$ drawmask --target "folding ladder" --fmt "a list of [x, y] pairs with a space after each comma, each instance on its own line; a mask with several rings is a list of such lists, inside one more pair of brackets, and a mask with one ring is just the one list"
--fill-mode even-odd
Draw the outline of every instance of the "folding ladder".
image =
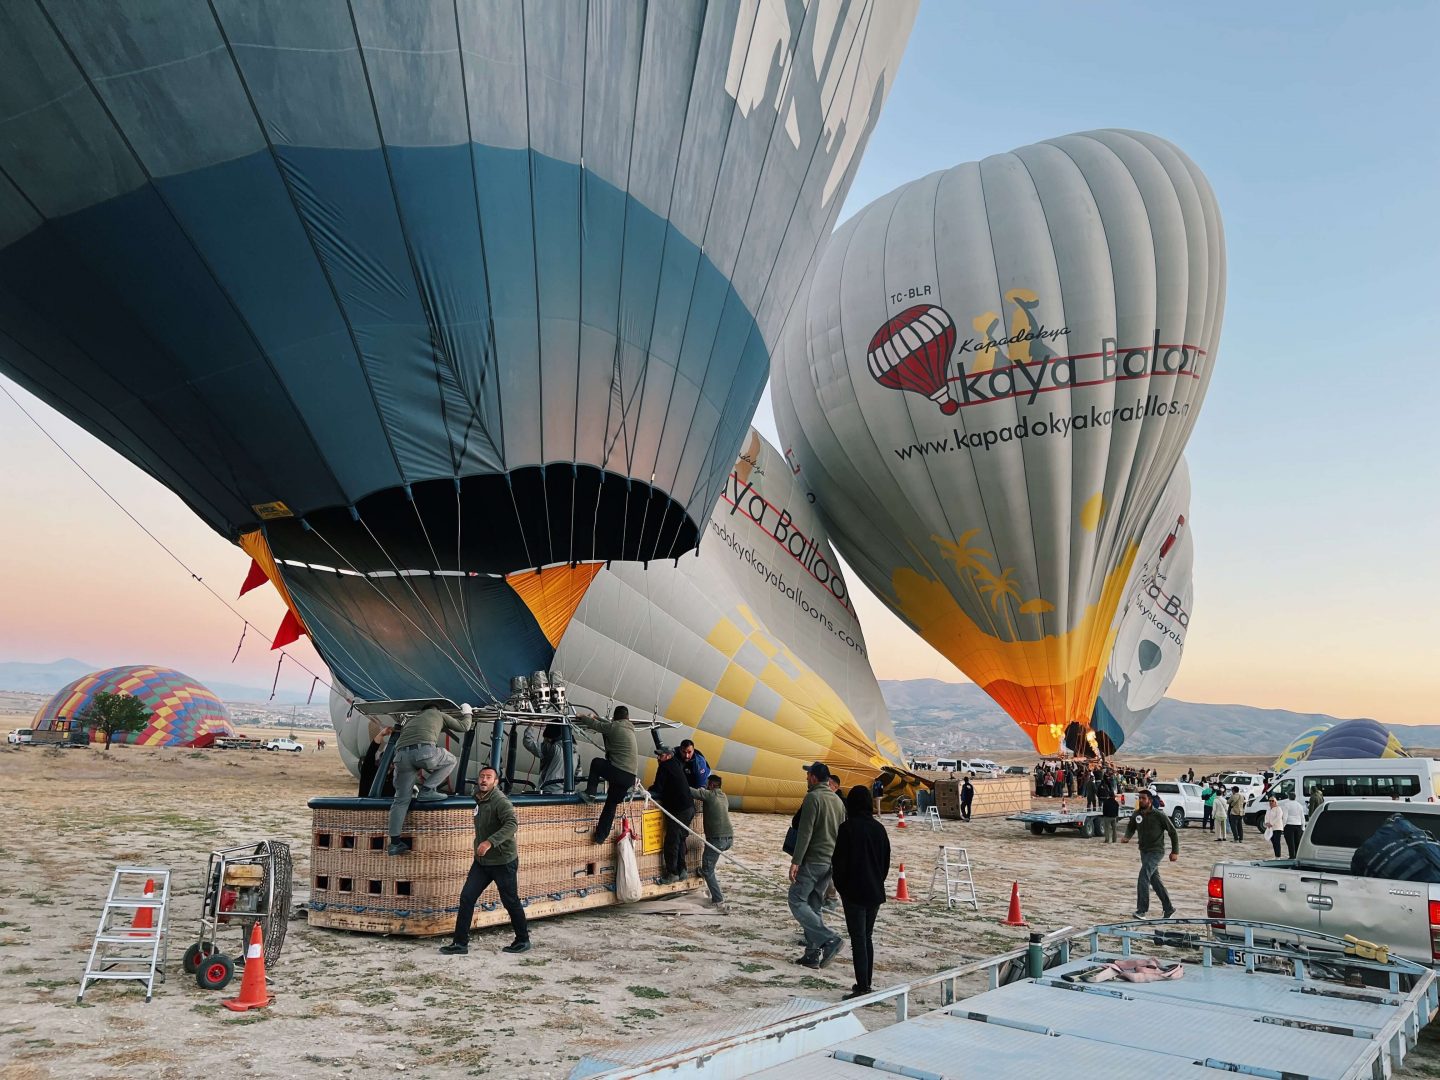
[[925, 814], [925, 820], [932, 831], [940, 831], [942, 827], [942, 822], [937, 806], [931, 805], [927, 807]]
[[[101, 980], [134, 980], [145, 983], [147, 1003], [151, 1001], [156, 981], [163, 981], [168, 939], [167, 917], [170, 877], [169, 868], [120, 866], [115, 870], [102, 911], [77, 998], [81, 1002], [90, 983]], [[146, 892], [153, 884], [153, 895]]]
[[943, 878], [947, 908], [954, 908], [963, 903], [968, 903], [978, 912], [978, 901], [972, 875], [972, 867], [966, 848], [941, 845], [927, 895], [927, 903], [935, 894], [936, 886]]

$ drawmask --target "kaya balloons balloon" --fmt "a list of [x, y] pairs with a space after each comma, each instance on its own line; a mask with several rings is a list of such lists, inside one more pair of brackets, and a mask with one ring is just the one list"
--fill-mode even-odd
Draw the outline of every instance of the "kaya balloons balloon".
[[673, 562], [614, 565], [602, 572], [580, 604], [555, 660], [570, 685], [570, 701], [606, 712], [612, 704], [626, 703], [634, 719], [653, 715], [681, 724], [683, 730], [660, 732], [667, 743], [690, 737], [723, 779], [733, 805], [752, 811], [786, 811], [796, 809], [806, 790], [804, 768], [815, 760], [826, 762], [846, 786], [885, 778], [888, 788], [902, 782], [901, 755], [844, 577], [822, 525], [783, 456], [752, 430], [713, 513], [699, 551]]
[[773, 396], [781, 435], [848, 565], [903, 619], [999, 702], [1044, 753], [1054, 752], [1070, 724], [1088, 724], [1146, 526], [1195, 423], [1214, 365], [1223, 309], [1225, 270], [1221, 219], [1210, 187], [1196, 166], [1169, 142], [1139, 132], [1097, 131], [1066, 136], [923, 177], [875, 201], [839, 227], [802, 288], [772, 367]]
[[[917, 3], [849, 0], [666, 2], [287, 0], [55, 2], [0, 6], [0, 369], [168, 486], [224, 537], [248, 542], [326, 658], [358, 692], [482, 699], [520, 658], [488, 659], [487, 626], [507, 627], [528, 662], [553, 644], [594, 570], [568, 574], [578, 563], [672, 557], [694, 548], [758, 402], [784, 317], [820, 240], [830, 232], [902, 53]], [[564, 602], [495, 593], [497, 577], [548, 566]]]
[[1141, 540], [1136, 578], [1119, 616], [1115, 641], [1085, 739], [1092, 749], [1107, 755], [1114, 753], [1132, 736], [1161, 700], [1178, 671], [1193, 609], [1194, 545], [1189, 506], [1191, 489], [1187, 463], [1181, 458]]

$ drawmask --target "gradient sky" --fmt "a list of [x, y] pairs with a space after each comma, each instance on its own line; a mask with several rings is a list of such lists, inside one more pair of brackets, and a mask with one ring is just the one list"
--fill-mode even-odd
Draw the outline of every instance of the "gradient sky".
[[[1140, 128], [1173, 140], [1208, 174], [1224, 214], [1228, 249], [1228, 303], [1215, 374], [1189, 449], [1197, 556], [1195, 613], [1173, 697], [1377, 718], [1390, 723], [1439, 722], [1440, 674], [1440, 477], [1435, 350], [1440, 334], [1440, 98], [1440, 4], [1433, 2], [1258, 4], [1071, 3], [925, 0], [895, 86], [851, 192], [845, 215], [916, 176], [1056, 135], [1098, 127]], [[8, 400], [0, 396], [0, 582], [0, 659], [164, 663], [203, 678], [269, 686], [277, 658], [252, 630], [232, 667], [241, 624], [103, 496]], [[248, 562], [164, 489], [11, 384], [6, 384], [54, 436], [218, 592], [232, 601]], [[878, 675], [893, 678], [964, 678], [868, 596], [856, 598]], [[268, 632], [284, 612], [268, 589], [234, 604]], [[305, 690], [311, 677], [287, 663], [282, 684]], [[767, 397], [756, 425], [777, 440]], [[318, 672], [324, 668], [303, 641], [295, 655]]]

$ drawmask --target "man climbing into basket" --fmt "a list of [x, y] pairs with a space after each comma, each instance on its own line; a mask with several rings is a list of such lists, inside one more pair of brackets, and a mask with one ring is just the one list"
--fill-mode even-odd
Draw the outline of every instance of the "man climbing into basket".
[[475, 855], [460, 896], [453, 941], [439, 950], [444, 955], [468, 954], [468, 939], [476, 903], [492, 882], [496, 885], [501, 902], [510, 918], [515, 937], [502, 951], [509, 953], [524, 953], [531, 949], [526, 915], [518, 894], [518, 867], [517, 818], [510, 800], [498, 789], [498, 774], [493, 767], [485, 765], [476, 778]]
[[447, 796], [438, 790], [456, 763], [456, 757], [437, 744], [443, 730], [462, 736], [470, 729], [471, 705], [463, 704], [460, 717], [453, 717], [432, 706], [414, 715], [399, 729], [394, 757], [394, 796], [389, 813], [387, 854], [393, 856], [407, 854], [411, 849], [410, 843], [402, 838], [404, 824], [412, 799], [412, 790], [420, 773], [424, 774], [418, 799], [422, 801], [439, 801]]
[[591, 761], [584, 798], [591, 802], [598, 801], [598, 784], [603, 778], [608, 784], [606, 799], [592, 834], [592, 842], [599, 844], [608, 841], [618, 804], [630, 796], [639, 766], [637, 745], [627, 706], [615, 706], [611, 719], [576, 715], [572, 722], [577, 726], [597, 731], [604, 740], [605, 756]]

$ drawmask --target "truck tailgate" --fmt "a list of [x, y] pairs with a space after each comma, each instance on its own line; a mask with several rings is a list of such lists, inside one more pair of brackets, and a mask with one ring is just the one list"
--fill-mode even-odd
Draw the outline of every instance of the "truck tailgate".
[[1426, 883], [1351, 876], [1347, 874], [1307, 871], [1304, 875], [1307, 890], [1316, 889], [1319, 894], [1319, 930], [1341, 938], [1347, 934], [1389, 946], [1392, 951], [1422, 963], [1432, 963], [1429, 912], [1430, 898], [1440, 899], [1440, 887]]
[[[1211, 875], [1223, 877], [1225, 918], [1273, 923], [1311, 931], [1321, 931], [1321, 909], [1308, 900], [1320, 886], [1298, 884], [1295, 864], [1287, 859], [1268, 865], [1261, 863], [1217, 863]], [[1301, 876], [1310, 876], [1309, 872], [1304, 872]]]

